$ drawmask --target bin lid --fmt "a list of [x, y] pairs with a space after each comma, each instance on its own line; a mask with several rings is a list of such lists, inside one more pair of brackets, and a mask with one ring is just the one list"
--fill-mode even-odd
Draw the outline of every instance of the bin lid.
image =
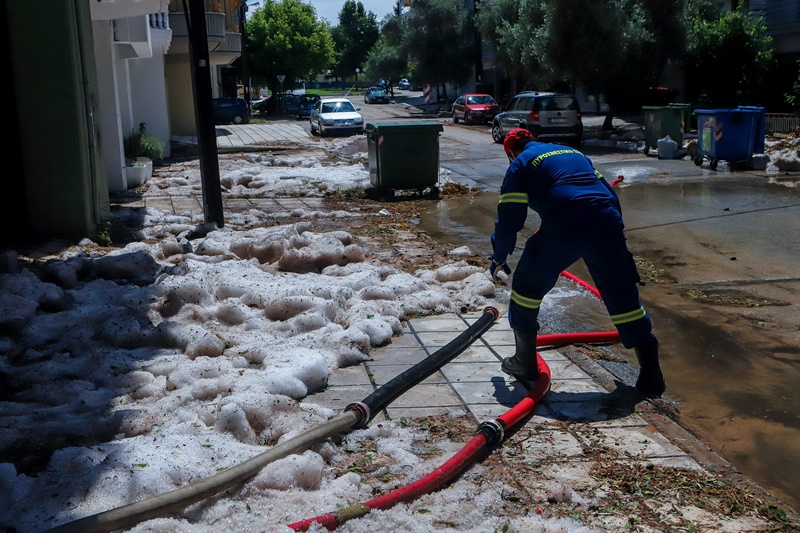
[[737, 113], [754, 113], [756, 112], [755, 108], [750, 109], [742, 107], [738, 108], [731, 108], [709, 109], [695, 109], [694, 112], [696, 114], [714, 114]]
[[443, 126], [440, 122], [419, 120], [394, 120], [390, 121], [377, 121], [366, 123], [366, 131], [371, 132], [385, 132], [393, 130], [398, 131], [408, 131], [416, 129], [443, 132]]

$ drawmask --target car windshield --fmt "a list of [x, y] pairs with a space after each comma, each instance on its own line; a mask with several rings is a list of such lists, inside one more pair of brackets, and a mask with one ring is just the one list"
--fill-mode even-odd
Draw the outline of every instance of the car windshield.
[[384, 90], [379, 88], [373, 88], [368, 91], [372, 94], [384, 94]]
[[304, 103], [314, 103], [321, 98], [317, 95], [309, 94], [305, 94], [301, 96], [301, 101]]
[[470, 96], [466, 99], [468, 104], [493, 104], [495, 103], [492, 97], [487, 95], [480, 95], [476, 96]]
[[343, 101], [341, 102], [327, 102], [322, 104], [321, 112], [325, 113], [354, 112], [355, 109], [351, 102], [347, 101]]

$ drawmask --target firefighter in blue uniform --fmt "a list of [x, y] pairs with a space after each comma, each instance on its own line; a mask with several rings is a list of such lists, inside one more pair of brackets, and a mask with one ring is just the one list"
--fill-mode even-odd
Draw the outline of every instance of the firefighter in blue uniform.
[[493, 253], [490, 271], [494, 278], [499, 267], [507, 270], [506, 259], [514, 250], [518, 232], [523, 228], [529, 207], [539, 214], [542, 222], [535, 234], [527, 240], [513, 277], [508, 319], [515, 335], [516, 354], [503, 360], [501, 369], [529, 387], [537, 379], [536, 346], [539, 307], [543, 298], [555, 285], [561, 272], [582, 257], [588, 269], [625, 347], [635, 349], [640, 368], [635, 388], [648, 397], [660, 397], [666, 389], [659, 363], [657, 338], [652, 334], [651, 321], [640, 301], [637, 285], [640, 280], [634, 261], [627, 247], [619, 200], [614, 190], [581, 152], [565, 146], [536, 142], [528, 130], [515, 128], [505, 136], [504, 147], [510, 163], [501, 188], [497, 219], [492, 237]]

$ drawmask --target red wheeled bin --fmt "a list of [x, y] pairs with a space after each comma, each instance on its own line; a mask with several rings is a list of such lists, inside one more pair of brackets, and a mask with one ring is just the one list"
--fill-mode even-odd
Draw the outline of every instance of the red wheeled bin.
[[698, 154], [694, 161], [697, 166], [701, 166], [706, 158], [710, 160], [710, 166], [712, 170], [716, 169], [719, 161], [724, 160], [728, 162], [732, 170], [736, 164], [748, 162], [754, 153], [764, 153], [765, 116], [764, 107], [746, 106], [740, 106], [734, 109], [698, 109], [694, 111], [697, 116], [698, 132]]

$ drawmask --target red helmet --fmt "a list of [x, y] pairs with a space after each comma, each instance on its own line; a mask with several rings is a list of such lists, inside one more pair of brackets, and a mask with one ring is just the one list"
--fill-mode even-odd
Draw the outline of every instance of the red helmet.
[[503, 144], [506, 155], [510, 157], [512, 148], [516, 145], [517, 142], [523, 139], [533, 139], [533, 136], [527, 129], [517, 128], [510, 131], [505, 137]]

